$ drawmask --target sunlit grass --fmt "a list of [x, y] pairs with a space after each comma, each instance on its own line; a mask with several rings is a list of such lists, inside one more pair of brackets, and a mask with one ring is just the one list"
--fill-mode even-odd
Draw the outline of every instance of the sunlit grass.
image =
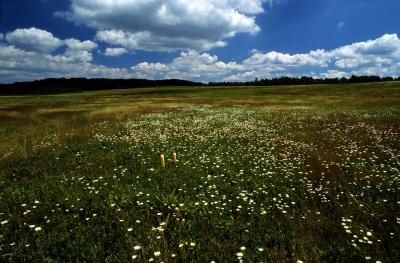
[[[182, 102], [182, 95], [160, 95], [154, 90], [136, 103], [124, 100], [126, 94], [111, 99], [106, 92], [94, 93], [82, 106], [82, 113], [65, 113], [63, 109], [80, 108], [73, 103], [47, 109], [40, 105], [24, 117], [25, 107], [14, 111], [21, 119], [8, 115], [7, 122], [3, 121], [5, 143], [0, 148], [0, 257], [2, 261], [20, 262], [24, 261], [211, 262], [321, 262], [396, 262], [400, 255], [400, 161], [400, 108], [392, 101], [398, 96], [397, 89], [388, 88], [392, 99], [367, 97], [352, 104], [343, 97], [344, 106], [328, 107], [326, 101], [340, 91], [337, 87], [322, 97], [315, 86], [313, 93], [297, 99], [288, 93], [286, 100], [279, 95], [274, 104], [270, 104], [274, 96], [258, 98], [253, 94], [261, 90], [223, 90], [227, 94], [220, 102], [210, 95], [202, 98], [195, 95]], [[104, 101], [104, 106], [91, 107], [96, 100]], [[250, 92], [252, 96], [236, 98], [236, 94]], [[165, 168], [160, 165], [160, 155], [165, 155]], [[49, 119], [47, 113], [62, 113]], [[350, 91], [356, 97], [357, 92], [354, 86]]]

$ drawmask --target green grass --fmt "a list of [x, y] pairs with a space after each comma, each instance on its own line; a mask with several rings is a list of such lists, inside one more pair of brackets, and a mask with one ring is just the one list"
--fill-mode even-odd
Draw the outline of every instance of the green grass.
[[[400, 134], [400, 82], [378, 84], [243, 88], [176, 87], [105, 91], [33, 97], [0, 98], [0, 261], [19, 262], [97, 261], [102, 262], [147, 262], [152, 259], [156, 262], [254, 262], [396, 262], [400, 257]], [[166, 168], [160, 167], [160, 154], [166, 154]], [[177, 164], [172, 159], [173, 150], [179, 155]]]

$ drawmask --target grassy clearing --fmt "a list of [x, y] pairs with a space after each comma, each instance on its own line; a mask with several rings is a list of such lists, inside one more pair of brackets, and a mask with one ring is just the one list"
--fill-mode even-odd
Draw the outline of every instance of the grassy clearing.
[[[378, 83], [380, 84], [252, 88], [172, 88], [90, 92], [82, 94], [54, 95], [41, 97], [1, 98], [0, 123], [0, 255], [1, 261], [20, 262], [46, 261], [169, 262], [297, 262], [396, 262], [400, 256], [400, 156], [400, 83]], [[166, 168], [162, 169], [159, 164], [160, 153], [166, 155]], [[174, 165], [172, 151], [177, 153], [179, 161]]]

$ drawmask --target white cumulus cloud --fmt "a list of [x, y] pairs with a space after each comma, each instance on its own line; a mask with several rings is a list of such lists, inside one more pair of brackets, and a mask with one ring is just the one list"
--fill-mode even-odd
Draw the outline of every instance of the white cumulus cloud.
[[92, 50], [97, 48], [99, 46], [94, 42], [89, 40], [83, 41], [78, 40], [73, 38], [64, 41], [64, 45], [65, 44], [67, 48], [64, 54], [66, 56], [74, 60], [87, 62], [92, 61], [93, 57], [91, 50], [92, 52]]
[[113, 57], [117, 57], [122, 55], [128, 52], [127, 51], [125, 48], [106, 48], [105, 52], [104, 53], [105, 56]]
[[17, 29], [14, 31], [6, 34], [7, 41], [17, 47], [27, 50], [39, 51], [45, 53], [51, 52], [52, 51], [63, 45], [63, 41], [53, 36], [53, 34], [44, 30], [38, 29], [33, 27], [26, 29]]
[[400, 61], [400, 40], [396, 34], [386, 34], [379, 38], [374, 40], [369, 40], [365, 42], [361, 42], [341, 47], [329, 52], [329, 56], [336, 60], [335, 65], [339, 68], [346, 69], [356, 68], [362, 66], [369, 66], [373, 65], [378, 66], [389, 66], [399, 61]]
[[155, 0], [148, 1], [138, 0], [120, 0], [116, 1], [94, 0], [71, 0], [69, 10], [55, 14], [64, 17], [71, 21], [98, 29], [97, 39], [112, 44], [118, 44], [130, 49], [153, 51], [171, 51], [181, 49], [188, 49], [205, 50], [226, 45], [226, 40], [240, 33], [255, 34], [261, 30], [254, 20], [256, 15], [264, 12], [263, 2], [271, 2], [263, 0]]
[[50, 54], [58, 48], [62, 47], [66, 47], [65, 51], [63, 55], [70, 60], [83, 61], [87, 62], [93, 60], [92, 51], [99, 46], [94, 42], [89, 40], [83, 41], [78, 40], [73, 38], [62, 40], [56, 37], [51, 33], [42, 29], [32, 28], [27, 29], [17, 29], [14, 31], [6, 34], [6, 39], [8, 43], [17, 48], [21, 50], [39, 52], [45, 54]]
[[227, 63], [219, 60], [216, 56], [211, 55], [207, 53], [199, 53], [195, 51], [182, 52], [179, 56], [167, 64], [163, 64], [162, 68], [158, 67], [156, 63], [145, 63], [146, 67], [141, 67], [140, 64], [132, 68], [138, 75], [156, 78], [182, 78], [195, 80], [242, 81], [253, 80], [256, 78], [272, 78], [282, 76], [315, 76], [323, 78], [335, 78], [348, 77], [353, 74], [358, 75], [367, 75], [396, 76], [400, 75], [400, 40], [396, 34], [390, 35], [384, 35], [378, 39], [355, 43], [337, 48], [333, 50], [328, 51], [321, 49], [302, 54], [286, 54], [274, 51], [264, 53], [257, 50], [253, 50], [248, 58], [240, 62], [232, 61]]
[[52, 77], [58, 78], [63, 77], [86, 77], [129, 78], [130, 76], [128, 70], [123, 68], [112, 68], [101, 65], [95, 65], [88, 62], [90, 60], [81, 57], [77, 58], [68, 54], [58, 55], [45, 54], [41, 52], [23, 50], [11, 45], [4, 45], [0, 43], [0, 82], [26, 81], [30, 80], [47, 78]]
[[347, 78], [351, 76], [349, 73], [337, 70], [329, 70], [325, 72], [320, 74], [321, 75], [316, 77], [325, 78], [343, 78], [343, 77]]
[[[92, 41], [62, 40], [66, 48], [64, 53], [56, 55], [43, 52], [39, 50], [23, 49], [7, 42], [0, 42], [0, 82], [10, 82], [18, 80], [29, 80], [48, 77], [95, 77], [118, 78], [138, 78], [161, 79], [177, 78], [198, 81], [243, 81], [284, 76], [308, 76], [326, 78], [338, 78], [356, 75], [400, 76], [400, 38], [395, 34], [388, 34], [376, 39], [355, 43], [330, 50], [321, 49], [299, 54], [287, 54], [274, 51], [264, 52], [257, 50], [251, 51], [248, 57], [242, 61], [223, 61], [213, 54], [191, 50], [181, 51], [179, 55], [167, 63], [143, 61], [129, 68], [113, 68], [92, 63], [92, 51], [97, 45]], [[110, 55], [125, 51], [109, 48], [104, 51]]]
[[[72, 38], [64, 40], [59, 39], [53, 36], [53, 34], [41, 29], [32, 28], [28, 29], [18, 29], [5, 35], [7, 42], [0, 42], [0, 82], [7, 82], [31, 80], [52, 77], [98, 77], [121, 78], [130, 78], [128, 70], [124, 68], [112, 68], [101, 65], [95, 65], [90, 63], [93, 58], [92, 51], [98, 47], [96, 43], [90, 40], [82, 41]], [[52, 53], [55, 49], [60, 47], [64, 47], [59, 54]]]
[[154, 79], [158, 78], [175, 79], [175, 78], [182, 79], [187, 79], [200, 81], [222, 79], [227, 74], [232, 71], [241, 69], [239, 65], [235, 62], [226, 63], [218, 60], [217, 56], [206, 53], [199, 53], [193, 50], [181, 52], [180, 56], [174, 59], [168, 64], [142, 62], [131, 68], [135, 75]]
[[68, 49], [73, 50], [86, 51], [90, 51], [97, 48], [99, 46], [94, 42], [89, 40], [83, 41], [78, 40], [73, 38], [69, 39], [66, 39], [64, 42]]

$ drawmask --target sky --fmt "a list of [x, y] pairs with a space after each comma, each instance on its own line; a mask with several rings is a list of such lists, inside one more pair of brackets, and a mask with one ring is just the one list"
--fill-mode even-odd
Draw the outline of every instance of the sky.
[[203, 82], [216, 81], [244, 81], [285, 76], [309, 76], [317, 78], [347, 77], [354, 75], [400, 76], [400, 19], [398, 14], [400, 0], [56, 0], [0, 0], [0, 83], [11, 83], [17, 81], [27, 81], [52, 77], [123, 78], [167, 79], [176, 78]]

